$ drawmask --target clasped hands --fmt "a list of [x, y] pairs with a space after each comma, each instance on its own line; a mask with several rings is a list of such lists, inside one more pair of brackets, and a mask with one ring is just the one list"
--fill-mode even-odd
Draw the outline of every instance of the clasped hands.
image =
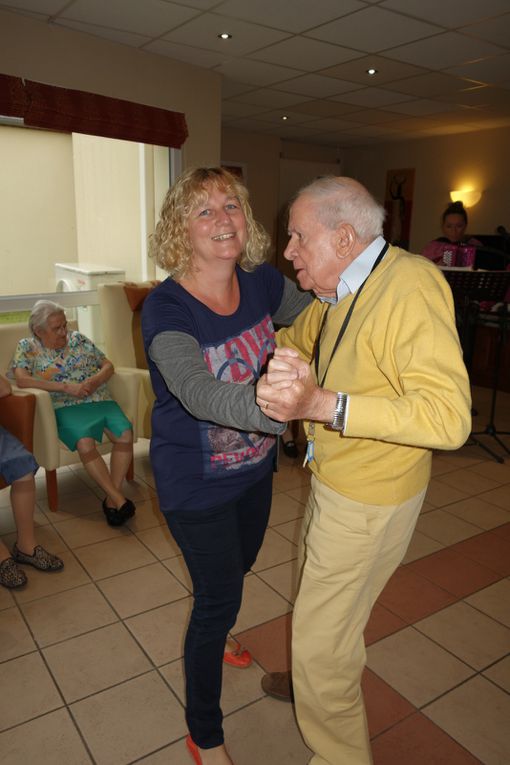
[[273, 358], [269, 362], [267, 372], [258, 381], [256, 391], [256, 400], [263, 413], [277, 421], [284, 422], [295, 419], [314, 419], [318, 409], [322, 391], [314, 381], [309, 365], [300, 358], [297, 352], [292, 349], [283, 347], [275, 350]]

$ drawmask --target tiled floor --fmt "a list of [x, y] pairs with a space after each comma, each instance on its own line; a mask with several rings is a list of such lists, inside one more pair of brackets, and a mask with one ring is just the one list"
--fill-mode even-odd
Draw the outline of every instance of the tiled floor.
[[[189, 580], [178, 551], [158, 511], [145, 441], [137, 445], [136, 480], [129, 488], [139, 510], [127, 528], [113, 529], [105, 525], [97, 493], [81, 469], [65, 468], [59, 477], [61, 510], [52, 514], [46, 506], [43, 479], [38, 478], [38, 540], [65, 559], [65, 571], [54, 575], [28, 570], [28, 587], [14, 595], [0, 586], [0, 765], [87, 765], [125, 765], [138, 762], [148, 765], [192, 765], [184, 745], [182, 638], [191, 603]], [[510, 457], [500, 466], [477, 446], [467, 446], [457, 452], [434, 455], [434, 474], [420, 520], [405, 560], [382, 593], [367, 628], [368, 660], [364, 688], [376, 765], [509, 765], [510, 757]], [[236, 765], [306, 765], [310, 756], [296, 728], [292, 706], [265, 697], [259, 683], [264, 670], [283, 669], [288, 663], [290, 615], [296, 587], [296, 541], [310, 480], [300, 465], [284, 458], [276, 478], [269, 532], [252, 574], [247, 577], [243, 607], [234, 631], [257, 660], [245, 671], [225, 667], [223, 703], [228, 744]], [[7, 491], [0, 492], [0, 533], [9, 545], [14, 538]], [[510, 431], [510, 394], [499, 395], [498, 426]], [[485, 426], [489, 391], [476, 390], [477, 426]]]

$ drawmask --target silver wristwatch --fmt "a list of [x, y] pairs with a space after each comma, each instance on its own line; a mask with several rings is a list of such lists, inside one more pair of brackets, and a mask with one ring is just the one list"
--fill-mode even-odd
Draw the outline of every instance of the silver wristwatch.
[[343, 432], [345, 424], [345, 420], [347, 400], [347, 393], [338, 392], [337, 395], [336, 406], [333, 415], [332, 421], [328, 427], [332, 430], [340, 432]]

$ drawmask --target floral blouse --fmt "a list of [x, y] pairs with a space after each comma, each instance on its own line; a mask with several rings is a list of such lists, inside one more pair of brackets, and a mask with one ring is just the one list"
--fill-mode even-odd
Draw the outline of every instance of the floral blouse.
[[[99, 371], [105, 355], [92, 341], [77, 331], [68, 332], [68, 341], [64, 348], [54, 349], [47, 348], [35, 337], [25, 338], [19, 341], [10, 365], [10, 369], [19, 368], [26, 369], [33, 377], [47, 381], [81, 383]], [[53, 405], [55, 409], [66, 406], [101, 401], [112, 400], [106, 384], [102, 384], [99, 388], [90, 395], [84, 398], [78, 398], [64, 392], [49, 392]]]

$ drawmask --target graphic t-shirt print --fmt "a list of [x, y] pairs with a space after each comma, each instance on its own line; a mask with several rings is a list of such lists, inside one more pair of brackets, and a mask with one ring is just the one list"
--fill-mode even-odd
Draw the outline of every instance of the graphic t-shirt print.
[[[262, 369], [275, 348], [273, 323], [268, 315], [261, 322], [220, 344], [202, 347], [205, 361], [211, 373], [220, 381], [241, 384], [252, 384], [260, 377]], [[274, 442], [272, 437], [257, 432], [249, 433], [204, 422], [200, 426], [205, 459], [206, 463], [204, 467], [206, 475], [222, 475], [229, 471], [245, 469], [258, 463], [266, 457]]]

